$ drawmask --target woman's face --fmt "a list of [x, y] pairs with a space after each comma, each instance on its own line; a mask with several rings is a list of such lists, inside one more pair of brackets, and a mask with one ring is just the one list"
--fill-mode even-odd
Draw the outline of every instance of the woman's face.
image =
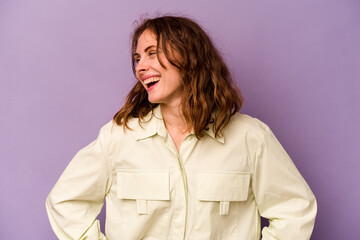
[[152, 103], [158, 103], [171, 106], [175, 104], [180, 104], [183, 93], [182, 82], [180, 71], [167, 60], [161, 48], [158, 49], [159, 53], [158, 54], [163, 64], [166, 68], [162, 67], [158, 59], [156, 45], [157, 47], [157, 41], [154, 34], [150, 30], [145, 30], [138, 39], [136, 51], [133, 57], [136, 63], [137, 63], [135, 69], [137, 78], [148, 92], [148, 100]]

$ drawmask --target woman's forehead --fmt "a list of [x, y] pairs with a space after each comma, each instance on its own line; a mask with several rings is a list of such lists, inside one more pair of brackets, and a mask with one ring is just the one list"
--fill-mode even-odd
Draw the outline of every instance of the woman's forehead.
[[136, 52], [141, 51], [147, 48], [148, 46], [153, 45], [157, 46], [157, 40], [155, 34], [149, 30], [145, 30], [139, 37], [137, 41], [137, 43]]

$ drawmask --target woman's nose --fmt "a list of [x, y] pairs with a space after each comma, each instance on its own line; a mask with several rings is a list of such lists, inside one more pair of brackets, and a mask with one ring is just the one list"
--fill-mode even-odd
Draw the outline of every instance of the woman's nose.
[[139, 73], [143, 71], [146, 71], [148, 68], [148, 63], [147, 65], [146, 60], [142, 59], [140, 59], [137, 63], [135, 69], [135, 71]]

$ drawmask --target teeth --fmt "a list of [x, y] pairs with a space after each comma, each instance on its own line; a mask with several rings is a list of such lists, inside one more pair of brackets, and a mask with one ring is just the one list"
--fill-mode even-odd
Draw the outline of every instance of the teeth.
[[144, 84], [148, 84], [152, 82], [156, 82], [161, 80], [160, 79], [159, 77], [152, 77], [150, 78], [149, 78], [145, 80], [144, 79]]

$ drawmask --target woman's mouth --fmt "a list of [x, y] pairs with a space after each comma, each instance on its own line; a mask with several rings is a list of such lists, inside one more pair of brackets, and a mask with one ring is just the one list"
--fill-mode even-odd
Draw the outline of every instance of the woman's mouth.
[[161, 79], [160, 77], [152, 77], [150, 78], [149, 78], [145, 80], [144, 79], [144, 83], [146, 87], [147, 91], [148, 91], [152, 90]]

